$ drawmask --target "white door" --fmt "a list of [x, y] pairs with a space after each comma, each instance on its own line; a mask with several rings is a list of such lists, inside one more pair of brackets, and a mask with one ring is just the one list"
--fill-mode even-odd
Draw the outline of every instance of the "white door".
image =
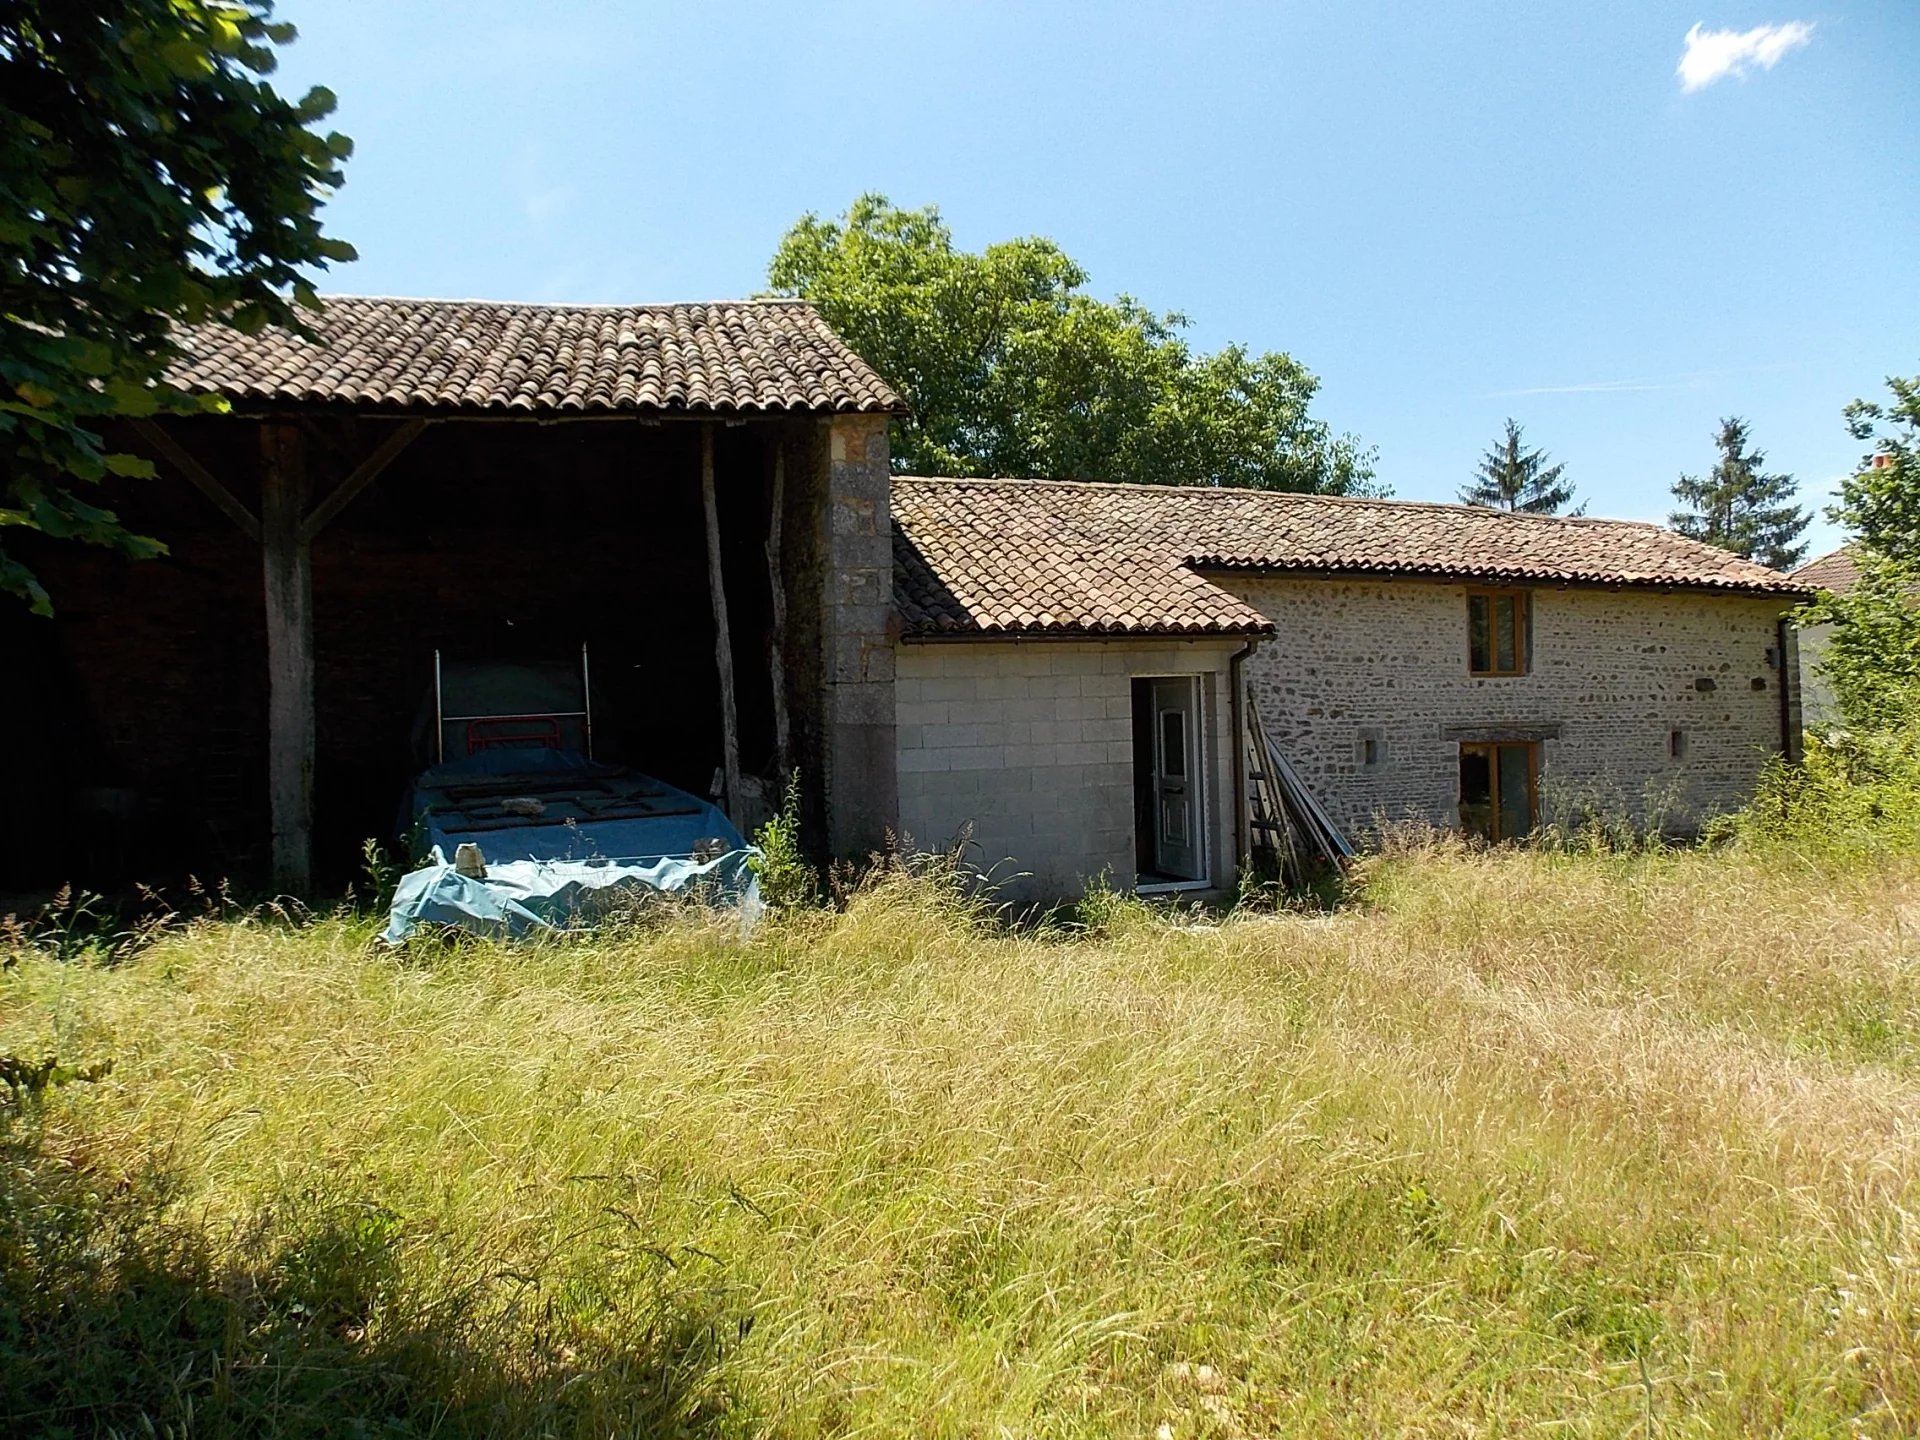
[[1191, 677], [1153, 681], [1155, 822], [1155, 866], [1162, 875], [1182, 879], [1203, 879], [1201, 867], [1201, 790], [1198, 761], [1197, 688]]

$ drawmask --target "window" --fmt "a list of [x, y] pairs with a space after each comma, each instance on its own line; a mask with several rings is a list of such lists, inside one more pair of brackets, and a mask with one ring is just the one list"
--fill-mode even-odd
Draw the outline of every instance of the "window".
[[1468, 595], [1470, 672], [1475, 675], [1508, 676], [1527, 674], [1529, 657], [1529, 606], [1525, 592], [1497, 591], [1470, 591]]
[[1531, 832], [1537, 824], [1536, 791], [1538, 768], [1538, 743], [1531, 741], [1511, 742], [1467, 742], [1460, 745], [1460, 787], [1459, 814], [1462, 830], [1495, 843], [1518, 838]]
[[1160, 769], [1162, 774], [1170, 778], [1183, 779], [1187, 774], [1186, 715], [1184, 709], [1168, 708], [1160, 712]]
[[1669, 750], [1670, 758], [1677, 760], [1685, 759], [1687, 752], [1687, 735], [1685, 730], [1676, 728], [1671, 730], [1669, 734]]

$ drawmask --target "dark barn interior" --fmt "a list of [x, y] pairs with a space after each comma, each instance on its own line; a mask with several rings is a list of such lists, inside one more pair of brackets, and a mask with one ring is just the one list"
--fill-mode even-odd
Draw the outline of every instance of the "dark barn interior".
[[[434, 656], [576, 662], [582, 643], [590, 648], [596, 753], [705, 796], [723, 759], [721, 705], [701, 485], [703, 427], [712, 444], [743, 773], [776, 780], [775, 706], [769, 659], [775, 621], [767, 546], [777, 452], [781, 452], [786, 702], [795, 736], [790, 759], [805, 769], [819, 730], [807, 699], [819, 689], [819, 548], [825, 544], [817, 420], [780, 417], [710, 421], [622, 416], [565, 419], [447, 418], [428, 425], [311, 540], [314, 754], [312, 875], [316, 889], [336, 891], [356, 875], [365, 839], [390, 840], [408, 779], [426, 763]], [[268, 670], [261, 546], [131, 431], [116, 441], [158, 461], [157, 479], [115, 482], [102, 498], [137, 532], [162, 538], [171, 554], [145, 562], [68, 544], [18, 546], [55, 598], [52, 621], [0, 605], [0, 646], [10, 698], [0, 708], [0, 742], [15, 764], [0, 854], [0, 892], [30, 892], [71, 881], [96, 889], [197, 877], [254, 886], [268, 879]], [[167, 421], [166, 433], [257, 516], [262, 506], [262, 418], [233, 415]], [[313, 504], [404, 422], [316, 408], [289, 421], [302, 447]]]

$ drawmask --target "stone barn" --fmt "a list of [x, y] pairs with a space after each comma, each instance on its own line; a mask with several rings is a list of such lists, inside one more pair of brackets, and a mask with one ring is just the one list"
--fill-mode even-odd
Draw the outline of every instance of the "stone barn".
[[229, 877], [297, 892], [350, 880], [364, 839], [392, 836], [401, 794], [420, 763], [437, 656], [590, 659], [595, 750], [704, 796], [718, 773], [728, 808], [751, 811], [754, 788], [792, 767], [805, 777], [811, 838], [823, 853], [880, 847], [894, 818], [886, 431], [902, 402], [806, 305], [786, 301], [592, 308], [335, 297], [315, 320], [318, 342], [278, 333], [195, 332], [178, 384], [225, 399], [229, 413], [127, 424], [112, 441], [155, 462], [158, 479], [112, 482], [104, 499], [135, 531], [163, 539], [170, 553], [144, 563], [69, 544], [22, 548], [55, 599], [52, 622], [0, 608], [10, 696], [0, 721], [15, 770], [0, 889]]

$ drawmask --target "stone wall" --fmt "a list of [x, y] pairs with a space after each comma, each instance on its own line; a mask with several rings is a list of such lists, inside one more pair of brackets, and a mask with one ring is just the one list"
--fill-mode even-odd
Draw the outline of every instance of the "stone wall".
[[897, 696], [900, 815], [903, 829], [919, 849], [941, 850], [968, 834], [967, 862], [1006, 880], [1009, 899], [1051, 899], [1076, 896], [1093, 876], [1125, 888], [1136, 879], [1131, 680], [1142, 676], [1204, 675], [1202, 728], [1210, 876], [1217, 886], [1231, 885], [1234, 860], [1233, 785], [1228, 668], [1238, 641], [1140, 641], [935, 642], [899, 647]]
[[[1710, 814], [1743, 804], [1764, 759], [1781, 746], [1781, 673], [1774, 662], [1779, 601], [1698, 593], [1549, 588], [1533, 589], [1531, 673], [1507, 678], [1474, 678], [1468, 674], [1467, 606], [1463, 587], [1419, 581], [1225, 580], [1220, 581], [1274, 620], [1277, 630], [1245, 665], [1246, 684], [1266, 726], [1337, 821], [1358, 835], [1381, 819], [1422, 818], [1448, 827], [1457, 823], [1458, 747], [1463, 739], [1540, 734], [1543, 807], [1584, 798], [1686, 831]], [[1376, 763], [1365, 764], [1366, 740], [1375, 740]]]
[[899, 805], [895, 759], [895, 645], [899, 625], [893, 614], [888, 416], [848, 414], [824, 422], [828, 496], [820, 631], [826, 668], [824, 756], [828, 846], [835, 856], [856, 856], [882, 848], [898, 825]]

